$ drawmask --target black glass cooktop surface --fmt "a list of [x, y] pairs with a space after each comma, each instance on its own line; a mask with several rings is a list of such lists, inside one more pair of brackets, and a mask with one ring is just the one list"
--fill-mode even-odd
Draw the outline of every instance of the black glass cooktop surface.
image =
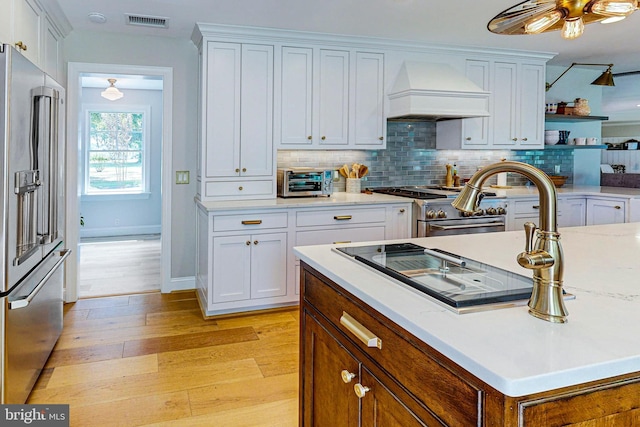
[[533, 278], [524, 276], [437, 249], [427, 248], [411, 243], [392, 244], [334, 248], [339, 252], [384, 274], [410, 286], [434, 298], [448, 308], [458, 312], [489, 310], [494, 306], [524, 304], [531, 297]]

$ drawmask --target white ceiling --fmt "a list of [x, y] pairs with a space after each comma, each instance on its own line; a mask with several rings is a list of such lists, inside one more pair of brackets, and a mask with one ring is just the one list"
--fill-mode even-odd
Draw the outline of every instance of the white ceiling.
[[[565, 40], [556, 32], [533, 35], [509, 36], [493, 34], [486, 29], [487, 21], [522, 0], [134, 0], [41, 0], [45, 3], [57, 2], [74, 29], [79, 30], [116, 32], [137, 35], [153, 35], [169, 37], [189, 38], [196, 22], [270, 27], [328, 33], [388, 38], [430, 43], [532, 50], [559, 53], [557, 57], [549, 61], [550, 65], [569, 66], [572, 62], [615, 63], [614, 73], [640, 70], [640, 48], [637, 41], [640, 25], [640, 11], [620, 22], [608, 25], [597, 23], [587, 25], [583, 36], [575, 40]], [[169, 29], [148, 28], [125, 25], [125, 13], [169, 18]], [[103, 24], [96, 24], [89, 21], [88, 15], [93, 12], [103, 13], [108, 20]]]

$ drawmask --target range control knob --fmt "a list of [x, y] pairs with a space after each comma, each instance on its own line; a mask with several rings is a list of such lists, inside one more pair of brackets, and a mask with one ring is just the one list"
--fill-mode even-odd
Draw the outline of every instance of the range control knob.
[[436, 212], [433, 210], [428, 210], [426, 213], [426, 218], [428, 219], [432, 219], [436, 218]]
[[496, 215], [497, 213], [497, 209], [493, 207], [488, 207], [490, 208], [487, 208], [485, 212], [486, 212], [487, 215]]
[[447, 217], [446, 213], [442, 210], [439, 210], [437, 213], [437, 218], [445, 218]]
[[470, 217], [474, 215], [474, 212], [470, 212], [464, 211], [465, 212], [460, 212], [460, 215], [464, 217]]
[[506, 213], [506, 209], [503, 207], [498, 207], [497, 210], [497, 214], [500, 215], [505, 215]]
[[486, 212], [482, 209], [477, 209], [474, 213], [475, 216], [483, 216], [485, 213]]

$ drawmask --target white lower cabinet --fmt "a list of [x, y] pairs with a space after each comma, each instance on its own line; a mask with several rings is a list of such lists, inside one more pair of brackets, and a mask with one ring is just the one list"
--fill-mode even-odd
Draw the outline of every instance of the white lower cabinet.
[[265, 309], [297, 304], [299, 300], [299, 261], [293, 254], [293, 246], [325, 244], [334, 244], [407, 238], [411, 236], [411, 202], [402, 203], [300, 208], [230, 210], [209, 212], [199, 204], [197, 211], [197, 244], [196, 283], [199, 300], [205, 315], [212, 316], [229, 313]]
[[586, 225], [595, 225], [621, 223], [626, 222], [627, 199], [607, 198], [597, 198], [589, 197], [586, 201], [587, 205], [586, 212]]
[[584, 226], [586, 223], [586, 201], [584, 197], [578, 198], [567, 198], [560, 199], [558, 203], [559, 209], [562, 213], [558, 218], [558, 227], [567, 227]]

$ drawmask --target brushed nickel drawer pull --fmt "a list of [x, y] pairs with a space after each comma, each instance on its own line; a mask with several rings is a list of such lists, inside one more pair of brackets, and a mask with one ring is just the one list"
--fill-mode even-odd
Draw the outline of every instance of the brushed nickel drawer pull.
[[241, 223], [244, 225], [258, 225], [262, 223], [262, 220], [243, 220]]
[[382, 342], [380, 338], [379, 338], [357, 321], [351, 316], [347, 313], [343, 311], [343, 314], [340, 319], [340, 323], [356, 336], [356, 337], [370, 348], [376, 347], [380, 349], [382, 348]]
[[621, 206], [616, 205], [615, 207], [614, 205], [614, 209], [621, 209]]
[[350, 220], [352, 219], [352, 215], [336, 215], [338, 216], [334, 216], [334, 220]]
[[532, 208], [535, 209], [539, 209], [539, 205], [533, 205]]
[[334, 241], [333, 244], [346, 244], [351, 243], [351, 241]]

